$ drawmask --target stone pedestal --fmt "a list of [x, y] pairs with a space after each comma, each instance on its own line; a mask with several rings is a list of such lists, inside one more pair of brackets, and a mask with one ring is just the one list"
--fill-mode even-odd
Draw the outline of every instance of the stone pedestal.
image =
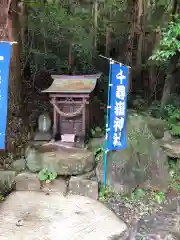
[[50, 141], [52, 136], [53, 135], [49, 132], [36, 132], [36, 133], [33, 140], [36, 141]]

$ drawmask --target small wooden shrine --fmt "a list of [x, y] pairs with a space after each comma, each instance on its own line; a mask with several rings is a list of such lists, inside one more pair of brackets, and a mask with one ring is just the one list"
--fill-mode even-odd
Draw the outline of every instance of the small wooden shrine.
[[93, 90], [94, 90], [98, 79], [100, 78], [101, 74], [96, 74], [94, 75], [73, 76], [67, 75], [52, 75], [53, 82], [51, 86], [47, 89], [41, 92], [49, 93], [51, 103], [53, 107], [53, 136], [56, 140], [58, 135], [60, 143], [67, 144], [76, 147], [84, 147], [86, 136], [89, 130], [91, 125], [90, 121], [91, 107], [90, 107], [93, 94]]

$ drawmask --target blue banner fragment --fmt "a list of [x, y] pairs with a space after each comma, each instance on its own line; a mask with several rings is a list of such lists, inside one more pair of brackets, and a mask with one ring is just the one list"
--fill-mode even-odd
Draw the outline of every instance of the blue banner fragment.
[[7, 118], [8, 100], [8, 86], [9, 72], [11, 53], [11, 43], [9, 42], [0, 42], [0, 149], [4, 150], [5, 148], [5, 138], [6, 134]]
[[120, 150], [125, 149], [127, 145], [126, 134], [126, 112], [127, 106], [128, 84], [128, 78], [129, 72], [128, 67], [123, 65], [117, 64], [112, 64], [111, 69], [111, 80], [110, 91], [110, 95], [109, 108], [110, 106], [109, 115], [109, 120], [107, 144], [106, 146], [108, 151], [115, 150]]

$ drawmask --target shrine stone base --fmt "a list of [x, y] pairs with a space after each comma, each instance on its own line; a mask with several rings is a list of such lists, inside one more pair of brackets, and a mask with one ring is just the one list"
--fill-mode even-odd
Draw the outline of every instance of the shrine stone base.
[[[55, 144], [51, 143], [52, 144], [34, 145], [30, 145], [26, 150], [25, 158], [20, 159], [13, 162], [11, 169], [16, 172], [15, 181], [15, 189], [18, 191], [42, 191], [48, 194], [52, 192], [57, 192], [61, 193], [65, 195], [78, 195], [85, 196], [89, 197], [93, 199], [98, 199], [98, 188], [99, 190], [98, 182], [96, 177], [94, 153], [86, 149], [68, 148], [60, 147]], [[49, 183], [41, 182], [38, 177], [38, 173], [45, 168], [50, 172], [54, 172], [58, 174], [57, 178]]]

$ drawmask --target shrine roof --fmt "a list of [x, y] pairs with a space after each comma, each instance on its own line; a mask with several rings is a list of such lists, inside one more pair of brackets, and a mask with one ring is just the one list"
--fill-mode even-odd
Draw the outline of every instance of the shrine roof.
[[51, 93], [89, 93], [93, 91], [96, 85], [97, 79], [99, 79], [101, 75], [101, 73], [97, 74], [89, 75], [79, 75], [75, 76], [67, 75], [51, 75], [52, 79], [54, 80], [51, 86], [47, 89], [42, 91], [42, 92]]

